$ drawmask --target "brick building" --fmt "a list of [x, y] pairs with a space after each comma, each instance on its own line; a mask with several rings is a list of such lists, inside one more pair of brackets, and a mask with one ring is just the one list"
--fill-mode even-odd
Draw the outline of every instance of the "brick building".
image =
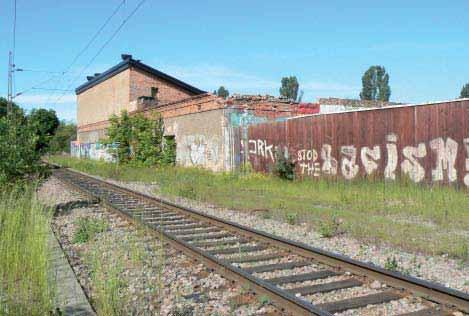
[[114, 114], [118, 115], [125, 109], [132, 115], [140, 112], [149, 117], [155, 112], [160, 113], [164, 119], [166, 136], [176, 138], [176, 161], [179, 166], [199, 166], [218, 171], [227, 171], [235, 169], [240, 163], [240, 149], [243, 131], [250, 125], [272, 121], [280, 121], [290, 117], [304, 113], [315, 113], [320, 110], [316, 105], [300, 104], [270, 96], [252, 96], [234, 95], [226, 100], [201, 90], [132, 58], [132, 55], [122, 55], [122, 62], [102, 73], [87, 77], [88, 81], [77, 88], [77, 116], [78, 130], [77, 141], [72, 144], [72, 155], [97, 159], [111, 159], [99, 141], [106, 137], [106, 129], [109, 125], [108, 118]]

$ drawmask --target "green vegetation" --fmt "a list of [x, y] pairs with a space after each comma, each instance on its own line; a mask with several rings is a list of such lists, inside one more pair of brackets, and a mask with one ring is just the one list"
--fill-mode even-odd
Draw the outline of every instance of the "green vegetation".
[[49, 223], [52, 215], [50, 211], [42, 207], [36, 200], [33, 187], [16, 186], [7, 190], [0, 191], [0, 315], [47, 315], [53, 306], [54, 292], [54, 286], [49, 276], [50, 267], [49, 263], [51, 251], [48, 246], [48, 239], [50, 235]]
[[[465, 192], [449, 187], [429, 187], [419, 186], [407, 181], [399, 182], [367, 181], [345, 182], [340, 181], [334, 182], [323, 180], [285, 181], [275, 177], [253, 173], [245, 174], [217, 174], [196, 168], [119, 166], [103, 162], [74, 159], [62, 156], [53, 156], [51, 161], [89, 173], [123, 181], [139, 181], [159, 184], [161, 194], [171, 197], [184, 195], [190, 198], [220, 206], [249, 211], [262, 209], [267, 210], [274, 217], [284, 220], [287, 212], [297, 212], [299, 220], [308, 222], [317, 230], [327, 221], [340, 223], [340, 232], [362, 239], [378, 243], [382, 242], [405, 249], [421, 251], [432, 254], [447, 254], [469, 261], [469, 232], [469, 199]], [[335, 219], [331, 220], [334, 213]]]
[[53, 153], [58, 153], [62, 152], [69, 153], [70, 151], [70, 142], [76, 140], [76, 136], [77, 130], [76, 124], [67, 122], [63, 120], [60, 122], [58, 127], [50, 141], [50, 147], [49, 151]]
[[464, 85], [461, 90], [460, 94], [460, 98], [469, 98], [469, 83], [468, 83]]
[[44, 153], [48, 151], [51, 140], [56, 131], [59, 126], [59, 121], [54, 110], [38, 109], [33, 109], [27, 118], [28, 120], [28, 124], [31, 128], [36, 136], [36, 150], [41, 153]]
[[166, 147], [163, 135], [164, 133], [164, 126], [163, 121], [160, 115], [150, 118], [145, 117], [141, 114], [131, 116], [124, 110], [119, 117], [114, 115], [110, 119], [111, 126], [107, 129], [108, 138], [105, 142], [110, 145], [118, 145], [115, 149], [110, 150], [116, 157], [120, 164], [130, 163], [134, 164], [147, 166], [171, 163], [174, 163], [175, 155], [175, 142], [171, 139], [167, 138], [168, 142]]
[[227, 99], [229, 95], [229, 91], [223, 86], [221, 86], [218, 88], [219, 89], [214, 91], [214, 94], [218, 96], [226, 99], [226, 97]]
[[94, 306], [100, 316], [129, 315], [141, 315], [145, 306], [132, 301], [135, 297], [128, 285], [131, 278], [137, 278], [145, 274], [145, 271], [156, 271], [156, 282], [146, 285], [147, 289], [144, 298], [138, 298], [143, 301], [153, 299], [158, 303], [161, 299], [163, 285], [161, 279], [162, 270], [164, 266], [164, 252], [162, 243], [157, 239], [146, 243], [140, 242], [149, 236], [143, 228], [138, 228], [136, 232], [123, 236], [104, 232], [100, 239], [88, 241], [89, 245], [85, 252], [85, 260], [90, 271], [93, 288], [91, 299]]
[[289, 77], [283, 77], [281, 80], [281, 86], [279, 90], [280, 96], [282, 96], [294, 101], [296, 101], [298, 97], [299, 84], [297, 79], [296, 76], [291, 76]]
[[362, 100], [389, 101], [391, 93], [391, 89], [389, 85], [389, 75], [386, 71], [384, 67], [376, 65], [377, 66], [372, 66], [366, 71], [362, 77], [362, 90], [360, 94], [361, 101]]
[[106, 230], [109, 226], [102, 220], [98, 220], [90, 218], [78, 218], [76, 225], [79, 227], [75, 233], [73, 240], [74, 243], [85, 243], [94, 238], [96, 234], [100, 233]]

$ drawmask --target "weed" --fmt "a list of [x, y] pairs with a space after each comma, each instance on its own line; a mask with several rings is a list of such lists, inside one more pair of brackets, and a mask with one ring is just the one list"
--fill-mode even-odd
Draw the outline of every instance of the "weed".
[[287, 223], [291, 225], [295, 225], [297, 222], [298, 218], [298, 214], [293, 212], [289, 212], [291, 213], [286, 213], [285, 216]]
[[268, 296], [264, 295], [261, 295], [258, 299], [259, 303], [263, 306], [270, 304], [271, 300]]
[[285, 181], [267, 174], [253, 173], [235, 176], [212, 172], [198, 168], [166, 167], [156, 168], [152, 167], [120, 165], [98, 161], [83, 160], [60, 156], [50, 156], [49, 161], [65, 165], [84, 172], [121, 181], [139, 181], [158, 185], [158, 194], [168, 198], [183, 197], [193, 198], [219, 207], [243, 210], [266, 209], [275, 211], [274, 216], [285, 220], [286, 214], [293, 211], [301, 215], [301, 220], [312, 223], [315, 228], [319, 227], [317, 218], [327, 218], [340, 211], [340, 233], [345, 233], [356, 238], [381, 242], [407, 250], [423, 252], [429, 254], [445, 253], [453, 257], [468, 261], [467, 252], [463, 245], [469, 245], [469, 236], [459, 233], [469, 228], [469, 198], [463, 191], [450, 187], [416, 185], [404, 179], [393, 182], [376, 179], [350, 181], [346, 182], [338, 179], [321, 179], [298, 181]]
[[319, 223], [319, 232], [322, 237], [326, 238], [330, 238], [336, 236], [339, 232], [340, 221], [339, 220], [335, 213], [333, 213], [328, 218], [324, 220]]
[[397, 260], [394, 256], [392, 257], [387, 257], [386, 260], [384, 267], [385, 269], [393, 271], [398, 271], [399, 269], [399, 265]]
[[181, 306], [177, 306], [173, 307], [171, 311], [169, 313], [170, 316], [190, 316], [194, 315], [194, 307], [187, 304], [182, 304]]
[[45, 209], [36, 199], [33, 186], [13, 187], [6, 191], [0, 190], [0, 315], [46, 315], [51, 311], [55, 295], [54, 279], [50, 278], [51, 264], [50, 258], [51, 252], [48, 241], [51, 233], [49, 224], [52, 214], [49, 209]]
[[75, 224], [79, 227], [78, 228], [74, 235], [73, 239], [73, 243], [85, 243], [94, 238], [96, 234], [100, 233], [104, 231], [108, 228], [108, 225], [102, 220], [87, 218], [79, 218]]

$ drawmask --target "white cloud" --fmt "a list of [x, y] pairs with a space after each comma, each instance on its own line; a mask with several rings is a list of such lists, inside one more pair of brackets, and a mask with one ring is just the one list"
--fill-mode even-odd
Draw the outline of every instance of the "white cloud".
[[[168, 74], [180, 79], [200, 88], [210, 91], [217, 88], [222, 84], [232, 93], [270, 94], [277, 95], [280, 84], [280, 79], [267, 78], [252, 74], [242, 72], [225, 66], [202, 64], [201, 65], [190, 67], [185, 67], [170, 65], [162, 66], [160, 69]], [[306, 98], [312, 99], [316, 96], [332, 96], [343, 97], [355, 95], [359, 88], [345, 84], [325, 81], [321, 82], [313, 81], [300, 81], [300, 90], [303, 90]]]
[[15, 102], [21, 105], [32, 105], [47, 106], [55, 103], [59, 104], [72, 103], [76, 102], [76, 94], [67, 94], [63, 95], [53, 94], [38, 94], [32, 95], [24, 94], [26, 95], [21, 95], [15, 98]]

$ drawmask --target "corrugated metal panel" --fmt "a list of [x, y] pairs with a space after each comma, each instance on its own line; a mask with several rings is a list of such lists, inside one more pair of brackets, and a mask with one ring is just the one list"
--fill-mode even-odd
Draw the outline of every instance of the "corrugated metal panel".
[[431, 182], [458, 183], [469, 187], [469, 100], [457, 100], [435, 104], [387, 108], [373, 110], [301, 117], [282, 122], [262, 124], [248, 127], [247, 141], [249, 149], [247, 159], [256, 171], [268, 172], [274, 163], [270, 151], [275, 156], [275, 150], [287, 148], [291, 160], [296, 161], [296, 173], [299, 178], [334, 176], [350, 179], [363, 177], [384, 178], [390, 179], [405, 176], [416, 182]]

